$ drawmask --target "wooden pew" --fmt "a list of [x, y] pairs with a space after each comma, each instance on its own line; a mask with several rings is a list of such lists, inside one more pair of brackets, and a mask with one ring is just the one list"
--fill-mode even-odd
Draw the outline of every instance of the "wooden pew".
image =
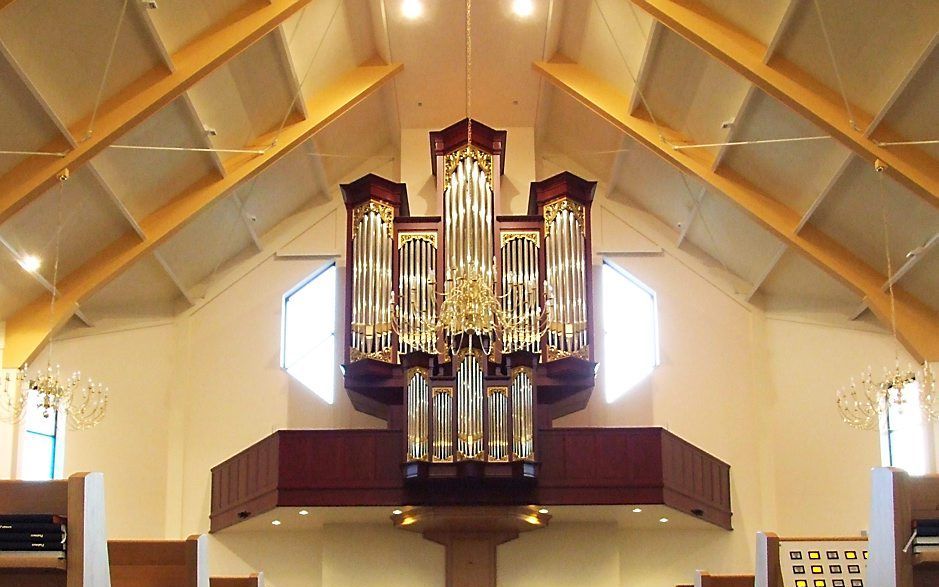
[[104, 481], [102, 473], [77, 473], [64, 480], [40, 481], [16, 481], [0, 480], [0, 514], [54, 514], [67, 516], [67, 555], [65, 559], [3, 557], [0, 561], [0, 585], [22, 587], [110, 587], [104, 506]]
[[108, 550], [110, 558], [111, 587], [209, 587], [208, 568], [206, 560], [206, 537], [202, 536], [192, 536], [185, 540], [108, 540]]
[[718, 575], [699, 570], [695, 580], [694, 587], [754, 587], [755, 583], [755, 575], [751, 574], [732, 574]]
[[264, 587], [264, 582], [263, 573], [259, 573], [244, 577], [210, 577], [210, 587]]

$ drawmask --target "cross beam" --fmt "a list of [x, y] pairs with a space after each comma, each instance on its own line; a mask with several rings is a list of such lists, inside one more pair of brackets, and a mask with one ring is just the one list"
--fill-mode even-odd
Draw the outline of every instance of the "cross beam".
[[34, 357], [45, 342], [68, 321], [79, 304], [126, 270], [215, 202], [231, 193], [235, 188], [259, 174], [379, 88], [403, 69], [401, 64], [359, 66], [311, 98], [307, 105], [309, 118], [285, 126], [276, 138], [272, 135], [258, 137], [258, 146], [272, 145], [261, 154], [246, 156], [234, 163], [225, 177], [219, 177], [213, 172], [158, 210], [143, 219], [140, 224], [145, 239], [132, 230], [62, 280], [54, 314], [50, 320], [48, 296], [41, 296], [7, 319], [3, 364], [5, 368], [17, 368]]
[[728, 66], [829, 134], [838, 141], [872, 164], [878, 158], [887, 165], [888, 173], [931, 205], [939, 207], [939, 168], [928, 154], [913, 147], [881, 147], [863, 131], [873, 122], [874, 117], [852, 106], [860, 131], [852, 127], [840, 96], [791, 63], [779, 58], [764, 63], [767, 47], [741, 30], [697, 2], [668, 0], [627, 0], [640, 7], [671, 29]]
[[[715, 192], [723, 194], [764, 227], [864, 298], [878, 317], [889, 325], [890, 302], [882, 287], [885, 277], [864, 263], [849, 251], [812, 225], [806, 225], [799, 230], [801, 218], [798, 213], [762, 192], [734, 171], [726, 169], [719, 171], [712, 169], [713, 157], [699, 150], [675, 150], [669, 144], [685, 143], [685, 138], [670, 129], [660, 127], [668, 143], [663, 142], [656, 127], [644, 112], [629, 113], [629, 97], [578, 64], [551, 62], [534, 62], [534, 68], [560, 88], [620, 130], [683, 172], [696, 176], [712, 187]], [[917, 360], [927, 359], [933, 361], [939, 359], [939, 317], [926, 306], [905, 292], [897, 291], [896, 313], [899, 339]]]
[[[78, 142], [61, 158], [36, 156], [28, 158], [0, 178], [0, 224], [55, 184], [58, 173], [64, 168], [75, 169], [90, 159], [142, 121], [174, 100], [207, 75], [236, 56], [276, 28], [280, 24], [313, 0], [273, 0], [268, 4], [260, 5], [249, 3], [228, 17], [223, 23], [179, 50], [172, 58], [175, 68], [171, 73], [162, 66], [145, 74], [111, 99], [102, 104], [91, 137]], [[88, 129], [88, 120], [76, 124], [69, 132], [77, 138]], [[0, 10], [6, 0], [0, 0]], [[62, 150], [54, 146], [50, 150]]]

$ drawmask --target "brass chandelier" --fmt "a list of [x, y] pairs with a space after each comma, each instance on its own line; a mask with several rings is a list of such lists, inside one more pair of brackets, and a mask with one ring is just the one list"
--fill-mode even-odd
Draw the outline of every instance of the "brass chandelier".
[[932, 421], [939, 420], [939, 408], [935, 391], [935, 376], [930, 367], [928, 361], [924, 361], [921, 369], [914, 369], [910, 364], [905, 370], [901, 367], [899, 357], [899, 343], [897, 335], [895, 301], [893, 285], [894, 280], [890, 255], [885, 192], [883, 187], [885, 165], [878, 159], [875, 163], [882, 203], [882, 215], [887, 271], [887, 282], [889, 293], [891, 326], [895, 347], [895, 364], [891, 370], [884, 366], [882, 379], [875, 379], [870, 365], [861, 375], [859, 383], [852, 380], [848, 386], [840, 389], [836, 395], [836, 403], [844, 423], [858, 429], [869, 430], [878, 428], [884, 418], [894, 410], [904, 410], [916, 402], [924, 418]]
[[[20, 422], [31, 407], [38, 409], [44, 419], [55, 415], [66, 418], [67, 425], [74, 430], [90, 429], [102, 421], [106, 413], [108, 401], [108, 389], [101, 383], [86, 379], [83, 383], [81, 373], [77, 371], [66, 377], [61, 376], [59, 365], [53, 365], [53, 345], [50, 339], [46, 369], [30, 375], [28, 363], [13, 373], [6, 373], [0, 386], [0, 420], [10, 423]], [[50, 324], [54, 319], [54, 310], [56, 299], [62, 225], [62, 192], [69, 174], [67, 168], [59, 174], [60, 183], [57, 222], [55, 238], [55, 259], [51, 289]]]

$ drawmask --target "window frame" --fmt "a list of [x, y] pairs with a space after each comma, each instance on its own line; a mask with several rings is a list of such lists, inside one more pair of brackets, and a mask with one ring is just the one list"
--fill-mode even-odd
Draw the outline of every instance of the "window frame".
[[[27, 458], [31, 456], [27, 454], [27, 438], [31, 435], [52, 439], [50, 476], [41, 480], [47, 480], [60, 479], [64, 477], [64, 466], [65, 434], [67, 417], [64, 417], [56, 411], [49, 417], [54, 418], [53, 434], [28, 429], [28, 412], [16, 426], [15, 432], [16, 442], [16, 453], [15, 471], [17, 479], [23, 479], [25, 474]], [[27, 398], [26, 410], [38, 410], [37, 398]], [[29, 395], [33, 395], [32, 390]]]
[[[900, 468], [906, 470], [911, 475], [931, 474], [936, 472], [935, 454], [935, 432], [933, 424], [924, 417], [920, 403], [920, 392], [919, 383], [915, 382], [915, 390], [904, 389], [904, 393], [909, 393], [916, 398], [916, 404], [913, 408], [920, 417], [917, 426], [921, 435], [919, 446], [920, 450], [915, 460], [920, 462], [922, 469], [909, 470], [909, 462], [914, 459], [898, 459], [895, 453], [898, 433], [902, 434], [909, 431], [904, 424], [910, 424], [909, 420], [902, 418], [898, 406], [892, 406], [884, 413], [880, 414], [878, 429], [880, 439], [881, 461], [882, 466]], [[893, 427], [891, 419], [900, 419], [901, 423]]]
[[[340, 301], [339, 295], [340, 291], [340, 279], [337, 261], [334, 257], [316, 269], [308, 276], [283, 294], [281, 304], [281, 333], [280, 366], [283, 371], [319, 398], [329, 404], [334, 404], [336, 397], [336, 378], [335, 367], [333, 371], [333, 376], [327, 396], [310, 387], [290, 372], [290, 367], [286, 364], [287, 354], [288, 303], [291, 297], [331, 270], [335, 270], [333, 289], [333, 298], [332, 325], [330, 337], [333, 345], [333, 359], [332, 363], [336, 364], [336, 341], [339, 333], [338, 320]], [[327, 339], [323, 338], [320, 343]]]
[[656, 291], [612, 259], [603, 256], [601, 264], [600, 282], [600, 318], [599, 331], [602, 339], [601, 354], [605, 363], [607, 349], [606, 338], [607, 334], [606, 319], [606, 301], [603, 280], [607, 278], [604, 270], [607, 266], [619, 276], [625, 279], [632, 285], [642, 292], [648, 295], [651, 301], [652, 339], [653, 349], [652, 364], [648, 373], [628, 387], [612, 397], [609, 393], [610, 385], [607, 374], [608, 365], [603, 365], [603, 373], [604, 395], [607, 403], [614, 403], [620, 400], [642, 380], [648, 378], [661, 363], [660, 327], [659, 323], [658, 298]]

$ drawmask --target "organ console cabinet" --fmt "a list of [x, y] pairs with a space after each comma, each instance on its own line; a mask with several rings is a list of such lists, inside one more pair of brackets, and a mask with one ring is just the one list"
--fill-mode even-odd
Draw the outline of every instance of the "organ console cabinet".
[[590, 209], [596, 184], [566, 172], [531, 185], [527, 215], [503, 215], [500, 188], [505, 159], [506, 133], [468, 119], [429, 135], [439, 216], [410, 216], [406, 186], [370, 174], [342, 187], [348, 218], [346, 299], [345, 383], [356, 408], [404, 429], [403, 469], [406, 479], [441, 479], [467, 477], [531, 479], [537, 475], [539, 426], [585, 406], [593, 386], [595, 369], [592, 324]]

